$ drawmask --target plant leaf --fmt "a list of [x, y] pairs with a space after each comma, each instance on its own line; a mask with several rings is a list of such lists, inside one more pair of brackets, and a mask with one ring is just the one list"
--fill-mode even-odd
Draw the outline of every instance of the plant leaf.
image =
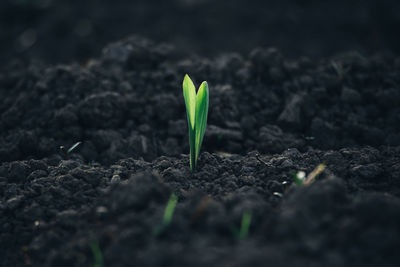
[[187, 114], [188, 126], [189, 134], [190, 156], [190, 169], [193, 171], [195, 167], [195, 150], [196, 152], [195, 145], [195, 120], [196, 98], [196, 90], [194, 85], [192, 81], [188, 75], [186, 74], [184, 78], [183, 85], [183, 91], [185, 102]]
[[251, 213], [246, 211], [242, 216], [242, 220], [241, 225], [239, 232], [239, 237], [240, 239], [244, 239], [247, 238], [251, 222], [252, 215]]
[[178, 198], [176, 194], [172, 193], [169, 199], [166, 207], [164, 212], [163, 223], [164, 225], [168, 225], [171, 223], [173, 214], [175, 209], [175, 207], [178, 201]]
[[97, 240], [91, 242], [90, 247], [91, 248], [94, 260], [93, 267], [104, 267], [104, 262], [103, 255], [101, 249]]
[[192, 129], [196, 128], [195, 127], [195, 119], [196, 99], [196, 90], [194, 85], [187, 73], [184, 78], [183, 85], [183, 93], [185, 101], [186, 109], [187, 112], [188, 122]]
[[196, 102], [195, 121], [195, 167], [197, 164], [197, 159], [200, 152], [201, 147], [207, 123], [208, 112], [209, 102], [209, 91], [207, 82], [204, 81], [201, 85], [198, 91], [197, 96]]

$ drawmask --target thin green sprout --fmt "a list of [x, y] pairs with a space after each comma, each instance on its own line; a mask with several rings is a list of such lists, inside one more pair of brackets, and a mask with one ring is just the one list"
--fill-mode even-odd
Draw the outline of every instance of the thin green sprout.
[[163, 225], [167, 225], [167, 226], [171, 223], [173, 215], [178, 199], [178, 197], [173, 193], [172, 193], [169, 199], [166, 207], [164, 213], [163, 221]]
[[248, 236], [250, 226], [252, 217], [252, 215], [251, 213], [246, 211], [246, 212], [243, 213], [242, 217], [241, 226], [239, 232], [239, 239], [246, 239]]
[[97, 241], [93, 241], [90, 245], [94, 259], [94, 263], [93, 263], [92, 267], [104, 267], [104, 261], [102, 253], [98, 242]]
[[171, 223], [175, 208], [178, 201], [178, 198], [176, 194], [172, 193], [165, 208], [164, 213], [163, 220], [162, 224], [154, 229], [153, 233], [156, 235], [158, 235], [165, 231]]
[[208, 83], [205, 81], [201, 84], [196, 95], [196, 89], [190, 77], [186, 74], [184, 78], [183, 85], [183, 92], [187, 114], [188, 125], [189, 133], [190, 157], [190, 168], [193, 172], [196, 169], [198, 158], [202, 144], [207, 123], [208, 112], [209, 102], [209, 94]]

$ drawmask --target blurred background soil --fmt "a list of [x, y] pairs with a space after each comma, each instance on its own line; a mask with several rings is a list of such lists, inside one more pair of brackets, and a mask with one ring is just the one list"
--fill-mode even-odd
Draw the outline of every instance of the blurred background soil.
[[138, 34], [155, 41], [173, 43], [181, 54], [198, 54], [204, 56], [210, 56], [232, 51], [246, 54], [252, 49], [259, 46], [276, 46], [286, 55], [291, 57], [303, 55], [313, 57], [330, 56], [338, 52], [357, 50], [361, 53], [389, 52], [400, 53], [400, 38], [398, 32], [400, 25], [400, 1], [394, 0], [379, 1], [375, 0], [324, 1], [314, 0], [251, 0], [247, 1], [235, 0], [173, 0], [169, 1], [147, 0], [89, 0], [85, 1], [73, 0], [2, 0], [0, 4], [0, 60], [3, 64], [13, 58], [38, 59], [45, 62], [53, 63], [78, 61], [85, 62], [88, 58], [99, 55], [101, 48], [110, 42], [115, 41], [131, 34]]

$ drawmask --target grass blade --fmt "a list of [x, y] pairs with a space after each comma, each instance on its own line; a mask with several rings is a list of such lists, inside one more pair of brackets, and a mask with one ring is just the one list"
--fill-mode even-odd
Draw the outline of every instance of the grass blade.
[[252, 214], [249, 212], [244, 212], [243, 217], [242, 215], [242, 219], [241, 226], [239, 232], [239, 239], [243, 239], [247, 238], [249, 231], [250, 226], [252, 217]]
[[176, 205], [177, 205], [178, 199], [177, 195], [174, 193], [172, 193], [165, 208], [164, 213], [162, 224], [152, 230], [154, 235], [159, 235], [165, 231], [169, 226], [172, 220], [172, 219]]
[[185, 102], [187, 114], [188, 126], [189, 134], [190, 156], [190, 169], [193, 171], [195, 167], [195, 151], [196, 153], [195, 144], [195, 121], [196, 99], [196, 90], [194, 85], [192, 81], [188, 75], [186, 74], [184, 78], [183, 85], [183, 91]]
[[92, 267], [104, 267], [104, 261], [101, 249], [100, 248], [99, 244], [97, 241], [93, 241], [90, 245], [90, 249], [91, 248], [94, 260]]
[[207, 82], [203, 82], [200, 87], [197, 94], [196, 106], [195, 117], [195, 165], [197, 165], [197, 159], [200, 152], [201, 147], [207, 123], [208, 112], [209, 102], [209, 91]]
[[171, 223], [173, 214], [177, 203], [178, 202], [178, 198], [176, 194], [172, 193], [169, 199], [166, 207], [164, 212], [163, 223], [164, 225], [168, 225]]

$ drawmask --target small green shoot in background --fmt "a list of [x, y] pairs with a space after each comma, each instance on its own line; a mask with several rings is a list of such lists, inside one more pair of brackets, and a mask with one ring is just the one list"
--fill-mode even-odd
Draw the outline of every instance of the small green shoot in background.
[[243, 213], [242, 217], [241, 226], [239, 232], [239, 236], [238, 234], [239, 239], [246, 239], [248, 236], [250, 226], [252, 217], [252, 215], [251, 213], [246, 211], [246, 212]]
[[93, 255], [94, 263], [90, 266], [93, 267], [104, 267], [104, 261], [101, 249], [100, 248], [99, 243], [96, 241], [92, 241], [90, 245], [91, 250]]
[[250, 225], [251, 225], [252, 216], [251, 212], [245, 211], [242, 216], [240, 228], [238, 229], [234, 227], [233, 226], [232, 231], [236, 237], [237, 238], [240, 240], [246, 239], [248, 237]]
[[209, 102], [209, 91], [207, 82], [203, 81], [199, 88], [199, 89], [196, 95], [196, 89], [190, 77], [186, 74], [184, 78], [183, 85], [183, 93], [186, 107], [188, 124], [189, 132], [190, 156], [190, 168], [193, 172], [196, 169], [198, 157], [199, 156], [202, 143], [207, 123], [208, 112]]
[[176, 194], [172, 193], [169, 199], [165, 209], [164, 212], [163, 220], [162, 224], [154, 229], [153, 233], [156, 235], [158, 235], [162, 233], [168, 228], [171, 223], [175, 208], [178, 201], [178, 198]]

